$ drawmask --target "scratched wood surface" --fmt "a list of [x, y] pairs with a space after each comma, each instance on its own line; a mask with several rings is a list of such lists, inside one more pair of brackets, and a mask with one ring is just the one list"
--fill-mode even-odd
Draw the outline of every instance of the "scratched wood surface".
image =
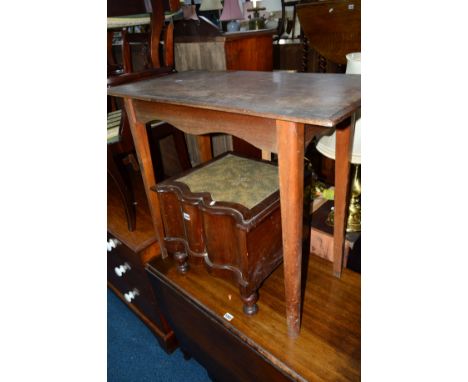
[[311, 73], [267, 72], [241, 71], [215, 72], [203, 71], [189, 71], [169, 76], [145, 80], [108, 89], [108, 95], [180, 105], [195, 106], [201, 108], [303, 123], [331, 127], [352, 114], [361, 105], [360, 75]]
[[[164, 279], [192, 301], [210, 312], [210, 318], [222, 324], [226, 329], [263, 356], [293, 380], [302, 381], [360, 381], [360, 275], [345, 268], [340, 280], [331, 275], [332, 263], [311, 254], [304, 260], [305, 280], [305, 287], [300, 337], [292, 339], [287, 336], [287, 328], [284, 324], [284, 276], [283, 267], [278, 267], [264, 283], [260, 291], [259, 310], [256, 315], [248, 316], [242, 312], [242, 303], [238, 295], [238, 289], [225, 280], [210, 275], [203, 266], [197, 267], [193, 266], [185, 275], [179, 274], [172, 259], [154, 259], [147, 266], [148, 271]], [[187, 327], [173, 327], [175, 332], [184, 331], [189, 337], [191, 328], [189, 323]], [[223, 317], [227, 311], [235, 317], [229, 322]], [[170, 307], [161, 306], [162, 312], [171, 311]], [[230, 349], [225, 349], [226, 356], [230, 355]], [[209, 338], [206, 347], [210, 349]], [[207, 320], [208, 328], [211, 320]]]

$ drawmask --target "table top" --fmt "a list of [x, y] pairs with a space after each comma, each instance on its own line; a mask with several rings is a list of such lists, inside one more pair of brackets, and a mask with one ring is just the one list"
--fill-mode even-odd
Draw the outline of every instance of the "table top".
[[360, 75], [309, 73], [238, 71], [219, 72], [199, 71], [189, 71], [113, 87], [108, 89], [109, 96], [126, 97], [141, 100], [188, 106], [282, 120], [332, 127], [349, 116], [361, 106]]

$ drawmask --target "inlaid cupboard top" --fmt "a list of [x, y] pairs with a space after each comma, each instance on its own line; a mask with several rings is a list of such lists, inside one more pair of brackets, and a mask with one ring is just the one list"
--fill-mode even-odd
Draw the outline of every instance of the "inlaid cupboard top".
[[114, 87], [107, 90], [109, 95], [163, 103], [175, 104], [263, 117], [332, 127], [358, 109], [361, 103], [360, 84], [360, 75], [278, 72], [232, 71], [227, 72], [189, 71]]

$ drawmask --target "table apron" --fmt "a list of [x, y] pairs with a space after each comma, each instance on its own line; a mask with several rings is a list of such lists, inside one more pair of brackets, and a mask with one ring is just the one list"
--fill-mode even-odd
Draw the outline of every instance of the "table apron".
[[135, 110], [138, 121], [145, 123], [154, 120], [162, 120], [169, 123], [188, 134], [198, 135], [212, 133], [224, 133], [236, 136], [250, 143], [260, 149], [272, 152], [277, 153], [276, 120], [272, 119], [207, 109], [202, 109], [195, 107], [162, 103], [149, 101], [133, 100]]

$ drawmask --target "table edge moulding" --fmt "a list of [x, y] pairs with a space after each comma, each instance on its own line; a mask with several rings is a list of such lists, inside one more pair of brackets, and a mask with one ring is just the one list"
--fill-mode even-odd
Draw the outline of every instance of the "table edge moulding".
[[245, 140], [260, 149], [278, 154], [279, 178], [283, 241], [283, 262], [285, 277], [286, 318], [289, 336], [293, 338], [299, 335], [300, 325], [302, 234], [303, 168], [304, 149], [315, 135], [331, 134], [336, 129], [335, 214], [334, 243], [334, 274], [340, 278], [342, 268], [351, 145], [354, 127], [352, 121], [355, 111], [361, 107], [360, 75], [308, 73], [236, 71], [220, 72], [195, 71], [141, 81], [108, 89], [108, 94], [124, 98], [153, 221], [163, 257], [167, 257], [159, 202], [157, 194], [149, 190], [156, 185], [145, 126], [148, 121], [158, 119], [168, 122], [186, 133], [198, 135], [203, 162], [211, 158], [211, 152], [202, 148], [209, 148], [209, 133], [227, 133]]

